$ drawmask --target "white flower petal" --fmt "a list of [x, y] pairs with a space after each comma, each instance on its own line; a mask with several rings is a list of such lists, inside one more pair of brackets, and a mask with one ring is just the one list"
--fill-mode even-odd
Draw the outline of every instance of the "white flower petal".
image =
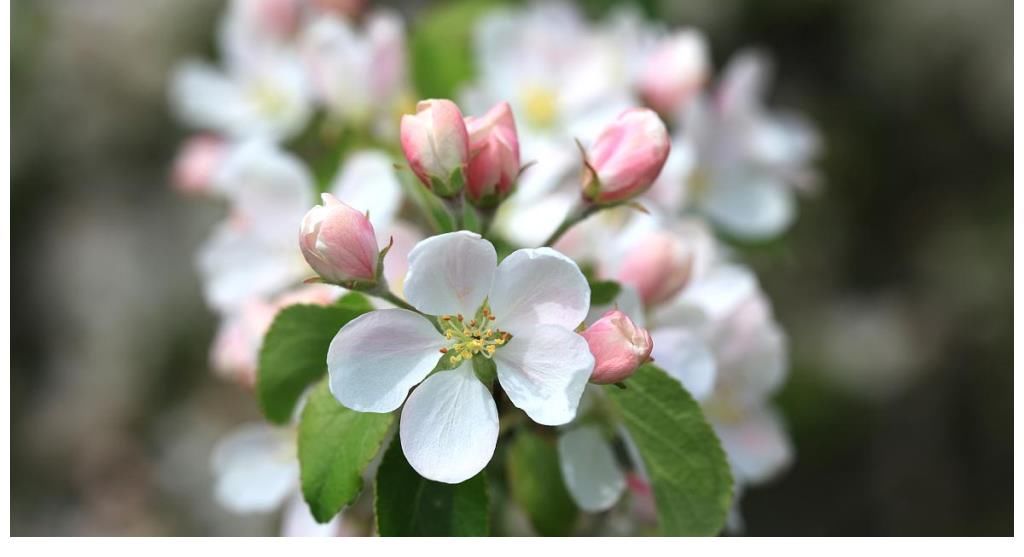
[[528, 333], [538, 325], [557, 325], [566, 329], [574, 329], [584, 320], [589, 309], [590, 297], [590, 288], [584, 276], [575, 262], [554, 249], [542, 248], [518, 250], [504, 259], [498, 267], [489, 299], [489, 303], [499, 328], [515, 335]]
[[783, 424], [776, 412], [766, 408], [760, 408], [752, 411], [740, 421], [728, 424], [715, 422], [713, 425], [733, 468], [738, 481], [750, 484], [755, 484], [769, 480], [788, 466], [793, 459], [793, 450], [791, 442]]
[[493, 455], [498, 435], [498, 416], [496, 406], [490, 392], [475, 376], [470, 363], [465, 362], [458, 369], [439, 372], [426, 379], [410, 396], [402, 412], [400, 428], [400, 438], [403, 451], [411, 466], [423, 477], [436, 481], [453, 484], [462, 482], [474, 476], [484, 468]]
[[308, 505], [303, 498], [300, 492], [288, 502], [283, 514], [280, 535], [286, 537], [331, 537], [338, 536], [342, 529], [341, 525], [344, 518], [344, 510], [338, 514], [325, 524], [318, 523], [312, 515]]
[[405, 297], [415, 307], [426, 314], [439, 315], [460, 313], [469, 316], [474, 315], [490, 290], [497, 264], [497, 256], [492, 244], [474, 233], [463, 230], [431, 237], [418, 243], [409, 254], [409, 269], [404, 286]]
[[183, 63], [176, 68], [171, 81], [170, 98], [172, 108], [180, 119], [190, 126], [229, 133], [242, 126], [247, 116], [243, 94], [236, 82], [215, 67], [202, 62], [191, 60]]
[[[385, 231], [390, 227], [401, 202], [402, 192], [392, 161], [384, 152], [368, 150], [354, 153], [347, 158], [331, 187], [331, 191], [338, 199], [362, 212], [368, 212], [371, 223], [376, 231]], [[388, 238], [382, 238], [385, 243]]]
[[717, 322], [728, 316], [741, 304], [757, 293], [758, 285], [757, 279], [751, 270], [741, 265], [727, 264], [714, 267], [701, 278], [687, 287], [677, 301], [680, 304], [696, 307], [705, 314], [710, 321]]
[[651, 331], [654, 348], [652, 352], [655, 364], [679, 381], [696, 400], [700, 401], [705, 399], [712, 393], [716, 376], [716, 362], [711, 349], [697, 333], [683, 328], [662, 328]]
[[313, 274], [293, 243], [287, 247], [278, 242], [268, 243], [268, 239], [257, 236], [248, 229], [230, 221], [221, 224], [200, 248], [197, 257], [197, 265], [202, 279], [204, 296], [209, 304], [218, 311], [229, 312], [240, 307], [248, 300], [270, 296]]
[[331, 392], [341, 404], [356, 411], [385, 413], [397, 409], [405, 399], [409, 389], [424, 379], [435, 367], [441, 356], [439, 350], [444, 344], [444, 338], [425, 317], [410, 311], [401, 309], [383, 309], [364, 314], [346, 324], [332, 340], [327, 358]]
[[590, 426], [573, 429], [560, 435], [558, 442], [559, 462], [569, 493], [580, 508], [588, 512], [598, 512], [610, 509], [620, 498], [626, 487], [625, 477], [618, 464], [610, 447], [597, 428]]
[[290, 431], [279, 429], [260, 423], [244, 424], [218, 443], [212, 455], [212, 466], [216, 479], [214, 494], [219, 503], [233, 512], [244, 513], [273, 511], [298, 487], [299, 471], [294, 438]]
[[707, 191], [707, 195], [703, 200], [703, 208], [713, 220], [734, 235], [747, 239], [769, 238], [779, 234], [789, 227], [795, 216], [795, 206], [794, 193], [784, 184], [768, 177], [760, 176], [745, 176], [741, 178], [730, 178], [725, 182], [717, 183]]
[[536, 422], [545, 425], [559, 425], [567, 423], [575, 417], [580, 399], [594, 367], [594, 359], [583, 337], [565, 328], [552, 325], [541, 325], [516, 336], [505, 346], [498, 349], [494, 357], [499, 382], [512, 402]]
[[261, 236], [271, 242], [285, 245], [294, 251], [297, 224], [315, 202], [314, 195], [315, 186], [313, 177], [303, 162], [280, 147], [265, 140], [255, 139], [246, 142], [231, 150], [214, 179], [214, 187], [230, 201], [234, 220], [247, 223], [252, 234]]

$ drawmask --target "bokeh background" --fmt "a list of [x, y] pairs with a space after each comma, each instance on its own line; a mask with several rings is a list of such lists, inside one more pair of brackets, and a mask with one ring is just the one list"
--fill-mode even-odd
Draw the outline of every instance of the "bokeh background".
[[[1010, 0], [779, 1], [735, 0], [651, 0], [637, 3], [648, 17], [701, 27], [709, 37], [716, 66], [742, 46], [763, 46], [775, 56], [777, 76], [771, 104], [801, 110], [818, 123], [826, 140], [825, 188], [802, 203], [797, 225], [778, 242], [741, 248], [760, 276], [791, 339], [793, 373], [779, 400], [798, 450], [795, 465], [775, 483], [746, 492], [743, 502], [747, 534], [760, 535], [1012, 535], [1012, 31]], [[212, 55], [214, 28], [223, 3], [204, 0], [15, 0], [11, 3], [12, 63], [12, 533], [16, 535], [165, 535], [268, 534], [275, 531], [276, 515], [233, 516], [212, 501], [208, 454], [215, 440], [235, 424], [259, 416], [254, 400], [208, 373], [206, 356], [216, 320], [202, 302], [192, 254], [224, 210], [215, 203], [183, 198], [168, 185], [170, 162], [185, 132], [167, 113], [166, 85], [173, 63], [187, 55]], [[404, 13], [412, 31], [448, 3], [385, 2]], [[580, 3], [596, 18], [617, 2], [605, 0]], [[456, 46], [468, 31], [453, 29]]]

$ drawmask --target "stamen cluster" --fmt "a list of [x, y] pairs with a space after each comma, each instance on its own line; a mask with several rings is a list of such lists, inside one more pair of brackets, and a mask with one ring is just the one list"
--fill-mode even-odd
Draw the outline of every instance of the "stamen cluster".
[[439, 324], [447, 340], [454, 341], [448, 348], [441, 348], [441, 353], [449, 354], [450, 363], [456, 364], [464, 360], [468, 360], [477, 354], [482, 354], [488, 358], [492, 357], [498, 347], [504, 345], [512, 336], [508, 333], [491, 326], [495, 319], [489, 308], [485, 305], [479, 312], [479, 319], [475, 318], [466, 321], [463, 314], [439, 316]]

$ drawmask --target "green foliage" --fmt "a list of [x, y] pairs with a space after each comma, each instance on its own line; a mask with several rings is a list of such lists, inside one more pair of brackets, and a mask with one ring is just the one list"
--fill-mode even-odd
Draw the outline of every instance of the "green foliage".
[[598, 306], [612, 303], [621, 291], [621, 286], [618, 282], [612, 281], [590, 281], [591, 295], [591, 306]]
[[723, 528], [730, 505], [732, 482], [729, 466], [715, 434], [705, 420], [698, 404], [677, 381], [655, 366], [649, 364], [641, 367], [626, 383], [627, 389], [609, 386], [604, 389], [619, 411], [641, 455], [651, 480], [662, 534], [670, 536], [685, 535], [717, 535]]
[[483, 472], [459, 484], [449, 484], [431, 481], [420, 476], [406, 461], [398, 437], [384, 454], [376, 479], [375, 507], [378, 529], [381, 536], [487, 536], [489, 527], [487, 483]]
[[316, 387], [303, 410], [299, 427], [298, 447], [303, 495], [315, 519], [322, 523], [327, 522], [344, 507], [356, 499], [362, 488], [364, 470], [379, 451], [394, 419], [393, 413], [360, 413], [344, 407], [333, 397], [325, 381]]
[[524, 428], [515, 437], [509, 450], [507, 463], [509, 487], [512, 497], [525, 511], [537, 533], [544, 536], [565, 536], [571, 533], [578, 515], [578, 509], [572, 499], [564, 483], [559, 465], [557, 450], [553, 444]]
[[288, 307], [279, 312], [264, 339], [259, 358], [259, 366], [256, 389], [257, 397], [264, 414], [270, 422], [285, 424], [290, 420], [297, 401], [307, 388], [326, 373], [326, 355], [330, 343], [341, 327], [356, 317], [373, 309], [369, 301], [358, 293], [349, 293], [331, 306], [297, 305]]
[[424, 13], [412, 33], [410, 44], [413, 80], [421, 98], [454, 98], [459, 87], [472, 79], [475, 71], [471, 41], [476, 19], [500, 3], [490, 0], [462, 0], [436, 5]]

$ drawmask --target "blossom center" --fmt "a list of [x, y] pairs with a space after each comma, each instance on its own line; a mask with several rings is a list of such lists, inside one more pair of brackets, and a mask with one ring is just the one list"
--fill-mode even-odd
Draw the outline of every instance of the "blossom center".
[[261, 113], [270, 116], [276, 116], [281, 114], [287, 109], [287, 100], [280, 90], [278, 90], [272, 83], [261, 82], [254, 85], [250, 93], [251, 97]]
[[448, 354], [451, 363], [456, 364], [464, 360], [468, 360], [478, 353], [488, 358], [492, 357], [497, 348], [507, 343], [512, 336], [508, 333], [494, 327], [495, 318], [486, 304], [477, 312], [477, 317], [467, 320], [462, 314], [452, 315], [441, 315], [438, 319], [442, 332], [450, 343], [448, 347], [440, 349], [442, 353]]
[[554, 92], [547, 88], [535, 86], [529, 86], [524, 89], [522, 93], [522, 98], [527, 119], [538, 128], [548, 128], [554, 124], [557, 116], [557, 98]]

